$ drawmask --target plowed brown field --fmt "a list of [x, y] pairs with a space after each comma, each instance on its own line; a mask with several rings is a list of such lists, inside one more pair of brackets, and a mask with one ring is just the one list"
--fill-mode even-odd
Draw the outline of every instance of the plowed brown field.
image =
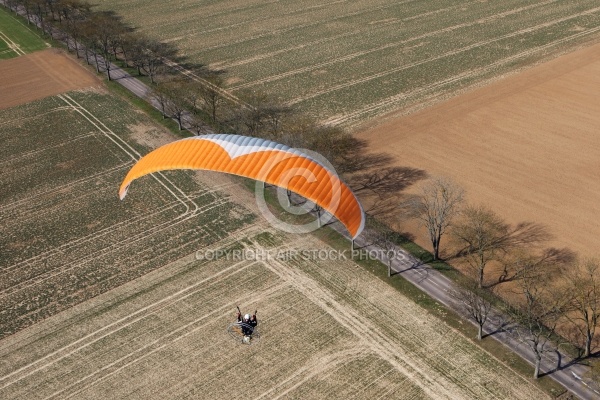
[[0, 98], [0, 109], [4, 109], [39, 99], [73, 90], [101, 84], [98, 79], [79, 65], [72, 59], [56, 49], [49, 49], [0, 62], [0, 87], [2, 91]]
[[[595, 45], [575, 52], [411, 115], [394, 119], [357, 134], [368, 141], [372, 151], [393, 154], [398, 165], [424, 169], [429, 175], [445, 175], [453, 178], [466, 189], [469, 202], [486, 204], [512, 223], [532, 221], [546, 224], [556, 237], [554, 245], [567, 246], [583, 254], [597, 253], [600, 242], [600, 225], [596, 222], [600, 212], [600, 102], [598, 98], [600, 86], [600, 45]], [[424, 234], [407, 225], [408, 230], [416, 233], [421, 244], [427, 245]]]

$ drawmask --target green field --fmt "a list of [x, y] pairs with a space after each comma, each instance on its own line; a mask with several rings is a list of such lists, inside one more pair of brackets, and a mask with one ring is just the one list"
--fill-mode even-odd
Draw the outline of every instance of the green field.
[[126, 2], [99, 0], [100, 8], [115, 10], [143, 32], [174, 43], [193, 60], [227, 71], [227, 86], [232, 93], [242, 95], [243, 91], [261, 90], [332, 124], [351, 126], [386, 113], [443, 97], [470, 86], [531, 64], [588, 40], [598, 39], [600, 31], [600, 6], [596, 0], [561, 1], [557, 0], [458, 1], [452, 0], [375, 0], [321, 2], [314, 0], [273, 2], [264, 0], [181, 1], [175, 6], [169, 2], [133, 0]]
[[3, 7], [0, 6], [0, 59], [12, 58], [21, 55], [50, 47], [37, 34], [32, 31], [33, 27], [26, 26], [21, 20], [17, 18]]

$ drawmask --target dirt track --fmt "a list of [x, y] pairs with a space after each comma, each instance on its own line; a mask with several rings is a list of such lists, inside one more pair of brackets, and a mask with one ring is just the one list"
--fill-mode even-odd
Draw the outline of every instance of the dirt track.
[[0, 86], [2, 90], [0, 98], [0, 109], [8, 108], [35, 100], [73, 90], [91, 86], [99, 85], [100, 81], [92, 74], [87, 71], [72, 59], [57, 49], [49, 49], [0, 62]]
[[[565, 55], [552, 61], [411, 115], [391, 120], [357, 135], [369, 141], [371, 151], [393, 154], [398, 165], [424, 169], [428, 174], [450, 176], [466, 188], [469, 202], [487, 204], [510, 222], [533, 221], [547, 224], [556, 238], [554, 245], [567, 246], [583, 254], [593, 254], [598, 248], [600, 232], [596, 219], [600, 212], [600, 103], [597, 96], [600, 85], [600, 44]], [[417, 232], [413, 225], [404, 228], [417, 234], [419, 242], [429, 248], [423, 234]]]

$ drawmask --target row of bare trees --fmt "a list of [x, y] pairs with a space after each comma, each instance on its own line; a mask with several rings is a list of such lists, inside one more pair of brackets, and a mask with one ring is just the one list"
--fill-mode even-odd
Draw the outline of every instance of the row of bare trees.
[[513, 282], [505, 291], [511, 298], [510, 305], [504, 310], [515, 322], [513, 332], [521, 342], [527, 344], [536, 357], [534, 376], [538, 378], [541, 359], [545, 352], [554, 351], [555, 347], [549, 345], [551, 339], [555, 346], [562, 336], [582, 349], [582, 357], [589, 357], [600, 344], [596, 335], [600, 325], [600, 260], [578, 258], [571, 250], [543, 247], [552, 237], [545, 226], [528, 222], [510, 225], [488, 207], [465, 204], [463, 189], [448, 179], [436, 178], [423, 186], [420, 194], [409, 199], [405, 205], [409, 215], [418, 220], [427, 231], [433, 248], [433, 256], [435, 260], [439, 259], [442, 238], [448, 235], [448, 251], [456, 261], [465, 265], [467, 283], [455, 293], [455, 298], [461, 303], [465, 312], [479, 327], [477, 337], [481, 339], [492, 308], [491, 297], [500, 285], [509, 282]]
[[[241, 101], [233, 101], [222, 88], [224, 72], [197, 68], [198, 75], [177, 74], [168, 63], [178, 55], [177, 47], [144, 36], [128, 26], [113, 12], [92, 10], [90, 3], [78, 0], [8, 0], [4, 3], [11, 9], [24, 11], [28, 20], [36, 21], [44, 33], [64, 40], [78, 58], [82, 50], [87, 64], [93, 59], [98, 73], [103, 72], [111, 79], [111, 61], [118, 61], [148, 77], [153, 85], [151, 98], [157, 102], [164, 117], [175, 119], [180, 130], [185, 127], [198, 134], [211, 130], [226, 131], [269, 139], [318, 152], [330, 160], [337, 170], [348, 178], [356, 192], [374, 194], [379, 200], [374, 207], [385, 207], [389, 204], [387, 194], [396, 192], [424, 177], [424, 171], [387, 167], [388, 159], [382, 155], [366, 154], [364, 143], [338, 128], [324, 126], [290, 108], [274, 97], [255, 92], [240, 93]], [[449, 244], [456, 257], [466, 264], [473, 283], [467, 284], [456, 295], [467, 313], [479, 326], [477, 337], [481, 339], [492, 307], [489, 297], [498, 285], [513, 281], [512, 290], [517, 292], [517, 298], [506, 311], [518, 322], [515, 334], [536, 353], [535, 378], [539, 373], [539, 364], [543, 353], [549, 349], [548, 341], [558, 330], [583, 349], [583, 357], [589, 357], [594, 349], [596, 330], [600, 324], [600, 262], [596, 260], [578, 260], [566, 249], [541, 248], [551, 237], [543, 226], [531, 222], [511, 226], [486, 206], [464, 205], [464, 190], [447, 179], [434, 179], [404, 205], [409, 215], [419, 221], [427, 230], [433, 249], [433, 260], [439, 260], [442, 241], [449, 234]], [[381, 243], [387, 251], [395, 246], [396, 232], [383, 232]], [[490, 265], [496, 265], [496, 277], [490, 281]], [[388, 276], [391, 276], [391, 260], [388, 260]]]
[[[54, 38], [66, 41], [68, 50], [73, 50], [78, 58], [84, 48], [84, 56], [89, 65], [93, 58], [98, 72], [105, 72], [109, 81], [111, 78], [111, 60], [120, 59], [125, 65], [137, 69], [139, 75], [147, 75], [153, 83], [157, 76], [167, 68], [165, 61], [173, 58], [178, 54], [175, 46], [146, 37], [124, 23], [120, 17], [113, 12], [93, 10], [91, 4], [81, 0], [6, 0], [5, 5], [15, 12], [24, 12], [28, 23], [34, 22], [44, 33]], [[105, 62], [99, 62], [99, 55]]]
[[[44, 33], [66, 42], [69, 50], [74, 51], [77, 57], [82, 53], [88, 64], [95, 64], [98, 73], [103, 72], [111, 80], [111, 61], [119, 61], [122, 65], [135, 69], [138, 74], [148, 76], [153, 87], [149, 97], [158, 103], [163, 116], [175, 120], [180, 129], [186, 128], [197, 134], [208, 131], [231, 132], [270, 139], [295, 147], [307, 148], [320, 153], [332, 162], [339, 174], [354, 174], [369, 168], [383, 165], [385, 161], [381, 156], [366, 156], [364, 149], [366, 144], [340, 129], [321, 125], [311, 118], [298, 112], [284, 104], [278, 98], [254, 91], [240, 93], [238, 102], [223, 89], [225, 71], [212, 71], [201, 65], [186, 65], [187, 74], [181, 73], [182, 66], [171, 62], [176, 59], [181, 62], [182, 58], [174, 45], [146, 37], [124, 23], [120, 17], [113, 12], [94, 9], [91, 4], [81, 0], [8, 0], [4, 3], [13, 11], [24, 13], [28, 21], [34, 21]], [[359, 176], [358, 183], [368, 183], [371, 177]], [[370, 185], [369, 190], [385, 190], [382, 185]], [[398, 174], [390, 169], [383, 177], [389, 178]]]
[[[158, 102], [164, 117], [173, 118], [182, 130], [185, 121], [190, 129], [198, 134], [209, 124], [215, 130], [232, 132], [276, 140], [294, 147], [304, 147], [320, 153], [331, 161], [340, 174], [354, 174], [352, 182], [358, 191], [368, 191], [377, 195], [409, 185], [413, 175], [420, 176], [423, 172], [400, 168], [382, 168], [390, 158], [379, 154], [365, 155], [366, 143], [335, 127], [322, 126], [307, 116], [300, 114], [277, 99], [259, 92], [251, 91], [240, 94], [241, 101], [233, 101], [222, 88], [224, 71], [211, 71], [195, 66], [194, 74], [173, 74], [181, 69], [174, 68], [170, 61], [179, 54], [174, 46], [143, 36], [122, 22], [121, 18], [112, 12], [93, 10], [91, 4], [81, 0], [5, 0], [5, 4], [14, 11], [24, 11], [27, 21], [36, 21], [44, 33], [54, 36], [59, 35], [75, 53], [79, 57], [81, 45], [85, 50], [85, 57], [88, 62], [93, 57], [98, 73], [102, 67], [110, 81], [110, 63], [98, 62], [98, 56], [108, 61], [118, 59], [130, 67], [135, 68], [140, 75], [147, 75], [155, 86], [151, 97]], [[373, 173], [361, 173], [372, 168], [379, 168]]]

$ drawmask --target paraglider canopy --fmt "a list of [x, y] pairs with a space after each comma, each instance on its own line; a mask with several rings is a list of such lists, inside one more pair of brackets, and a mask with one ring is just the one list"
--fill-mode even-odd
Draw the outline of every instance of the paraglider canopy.
[[179, 140], [162, 146], [143, 157], [133, 166], [122, 182], [119, 192], [121, 200], [125, 197], [132, 181], [147, 174], [164, 170], [183, 169], [195, 169], [217, 171], [246, 177], [271, 184], [291, 191], [311, 201], [337, 218], [346, 228], [354, 240], [364, 228], [365, 218], [361, 204], [347, 185], [341, 181], [332, 169], [301, 151], [272, 141], [238, 135], [218, 134], [210, 134]]

